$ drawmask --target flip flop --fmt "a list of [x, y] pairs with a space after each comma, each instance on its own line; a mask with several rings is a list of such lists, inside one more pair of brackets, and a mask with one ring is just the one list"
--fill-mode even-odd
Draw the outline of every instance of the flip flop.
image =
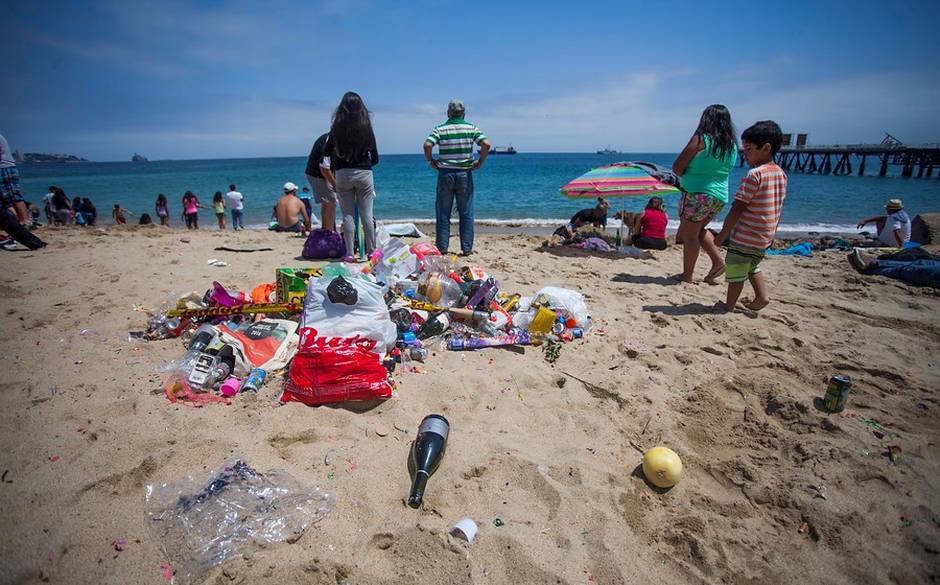
[[704, 279], [704, 282], [711, 285], [716, 285], [720, 283], [715, 282], [715, 279], [723, 275], [726, 270], [726, 266], [722, 265], [724, 266], [714, 268], [708, 273]]

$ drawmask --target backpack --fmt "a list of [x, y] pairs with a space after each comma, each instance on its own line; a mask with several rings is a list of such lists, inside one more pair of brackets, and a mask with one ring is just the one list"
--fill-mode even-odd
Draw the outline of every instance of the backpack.
[[318, 259], [341, 258], [347, 255], [347, 251], [343, 237], [338, 232], [322, 229], [314, 229], [308, 236], [303, 247], [302, 254], [303, 258], [308, 259]]

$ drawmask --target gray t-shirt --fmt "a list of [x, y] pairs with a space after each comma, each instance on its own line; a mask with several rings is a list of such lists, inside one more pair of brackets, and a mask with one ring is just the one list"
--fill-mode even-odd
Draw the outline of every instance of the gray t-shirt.
[[907, 213], [902, 209], [887, 216], [884, 227], [878, 237], [879, 241], [887, 246], [894, 247], [898, 247], [894, 234], [894, 230], [900, 229], [902, 236], [902, 244], [910, 241], [911, 231], [911, 220]]
[[16, 165], [8, 144], [4, 136], [0, 133], [0, 168], [16, 167]]

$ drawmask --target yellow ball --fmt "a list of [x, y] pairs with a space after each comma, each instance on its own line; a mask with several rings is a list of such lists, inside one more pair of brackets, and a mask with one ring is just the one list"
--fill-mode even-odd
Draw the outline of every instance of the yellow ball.
[[645, 477], [654, 485], [661, 488], [669, 488], [675, 485], [680, 480], [682, 472], [682, 462], [677, 454], [669, 448], [662, 446], [658, 446], [649, 450], [644, 454], [642, 466]]

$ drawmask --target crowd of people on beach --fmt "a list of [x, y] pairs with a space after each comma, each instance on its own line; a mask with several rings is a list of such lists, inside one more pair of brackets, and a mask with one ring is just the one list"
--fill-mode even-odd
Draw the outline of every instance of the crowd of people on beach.
[[[691, 285], [699, 257], [703, 251], [711, 264], [702, 281], [715, 285], [723, 274], [729, 290], [719, 309], [734, 310], [746, 281], [752, 285], [753, 298], [743, 306], [755, 312], [770, 303], [769, 291], [760, 267], [774, 240], [786, 197], [788, 177], [773, 159], [784, 141], [778, 124], [768, 119], [749, 126], [740, 136], [742, 154], [750, 168], [731, 198], [729, 190], [729, 174], [738, 157], [738, 138], [728, 108], [716, 103], [703, 110], [698, 126], [670, 169], [681, 186], [676, 241], [683, 246], [681, 272], [674, 278]], [[305, 235], [318, 223], [311, 204], [320, 205], [319, 231], [335, 232], [337, 206], [341, 216], [340, 231], [348, 262], [365, 261], [376, 249], [376, 224], [373, 211], [375, 192], [373, 169], [379, 162], [379, 152], [368, 109], [359, 94], [347, 91], [336, 108], [328, 131], [317, 137], [308, 156], [305, 173], [310, 189], [288, 181], [272, 210], [270, 230]], [[447, 104], [447, 119], [432, 128], [422, 146], [427, 163], [437, 173], [435, 244], [442, 254], [449, 252], [451, 215], [456, 204], [459, 227], [460, 256], [474, 253], [473, 172], [483, 168], [491, 143], [480, 129], [466, 120], [466, 105], [456, 98]], [[3, 180], [4, 228], [14, 239], [40, 224], [38, 207], [23, 200], [14, 163], [5, 140], [0, 135], [0, 170]], [[664, 250], [668, 245], [665, 232], [669, 217], [661, 197], [652, 197], [640, 213], [617, 212], [614, 216], [629, 233], [626, 243], [641, 249]], [[227, 229], [227, 210], [232, 230], [244, 230], [244, 195], [231, 183], [226, 194], [216, 190], [210, 205], [204, 205], [193, 191], [186, 191], [181, 200], [182, 220], [188, 230], [198, 230], [200, 209], [213, 209], [220, 230]], [[51, 186], [42, 203], [49, 225], [98, 225], [98, 211], [88, 197], [69, 198], [61, 187]], [[910, 241], [911, 220], [899, 199], [890, 199], [885, 206], [885, 214], [860, 220], [858, 229], [873, 224], [877, 230], [875, 245], [902, 248]], [[605, 230], [610, 202], [600, 197], [594, 207], [578, 211], [555, 235], [566, 240], [577, 237], [582, 228]], [[169, 226], [171, 214], [167, 196], [159, 193], [153, 209], [160, 225]], [[849, 258], [854, 269], [871, 274], [877, 264], [854, 254]], [[111, 216], [116, 224], [125, 224], [133, 213], [115, 203]], [[731, 206], [718, 232], [707, 227], [730, 202]], [[357, 227], [361, 226], [363, 255], [356, 255]], [[149, 213], [140, 214], [139, 224], [153, 223]], [[38, 247], [42, 241], [33, 235], [28, 247]], [[479, 147], [479, 157], [474, 157], [474, 146]]]

